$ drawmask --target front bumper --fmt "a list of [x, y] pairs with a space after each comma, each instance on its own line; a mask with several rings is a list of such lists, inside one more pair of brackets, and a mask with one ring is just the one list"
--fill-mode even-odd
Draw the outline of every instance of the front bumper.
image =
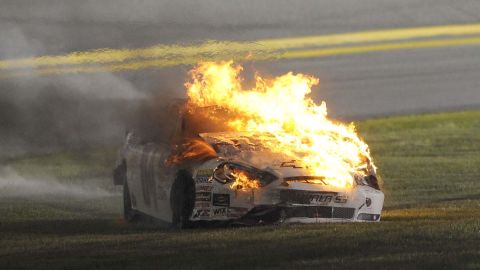
[[300, 223], [318, 223], [341, 222], [376, 222], [380, 221], [381, 214], [359, 213], [358, 209], [347, 207], [319, 206], [288, 206], [282, 205], [268, 206], [264, 205], [255, 207], [244, 216], [235, 222], [247, 225], [264, 224]]
[[250, 225], [260, 224], [301, 223], [344, 222], [376, 222], [380, 221], [384, 198], [384, 194], [379, 190], [366, 186], [358, 186], [349, 190], [336, 189], [318, 185], [295, 183], [286, 188], [282, 186], [272, 186], [251, 192], [236, 192], [226, 188], [222, 189], [213, 189], [211, 194], [206, 192], [199, 192], [196, 198], [196, 206], [190, 221], [219, 221], [232, 222]]

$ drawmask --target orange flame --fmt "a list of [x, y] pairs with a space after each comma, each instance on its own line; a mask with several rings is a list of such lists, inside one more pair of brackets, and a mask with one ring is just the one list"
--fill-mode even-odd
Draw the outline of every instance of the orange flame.
[[203, 141], [196, 139], [189, 139], [184, 143], [177, 146], [177, 149], [175, 149], [170, 156], [166, 161], [166, 165], [177, 165], [189, 162], [199, 162], [214, 158], [218, 156], [212, 146]]
[[239, 190], [245, 191], [251, 189], [256, 189], [260, 187], [260, 184], [258, 180], [254, 179], [250, 179], [246, 174], [242, 172], [238, 172], [238, 173], [235, 172], [231, 174], [235, 177], [235, 181], [229, 187], [235, 190], [241, 189]]
[[308, 170], [311, 175], [324, 177], [326, 183], [339, 187], [350, 187], [353, 183], [353, 174], [360, 174], [365, 175], [375, 169], [371, 159], [368, 147], [357, 135], [353, 124], [347, 125], [340, 123], [335, 123], [327, 118], [327, 111], [325, 101], [318, 105], [308, 96], [311, 92], [311, 87], [319, 83], [318, 79], [308, 75], [288, 73], [273, 79], [267, 79], [255, 74], [255, 86], [250, 89], [242, 89], [240, 74], [243, 68], [230, 62], [203, 62], [190, 71], [191, 81], [185, 84], [188, 91], [189, 106], [193, 108], [213, 106], [228, 110], [233, 116], [225, 123], [236, 131], [249, 132], [263, 132], [274, 136], [274, 140], [265, 141], [264, 146], [275, 152], [284, 154], [295, 160], [299, 160], [301, 165]]

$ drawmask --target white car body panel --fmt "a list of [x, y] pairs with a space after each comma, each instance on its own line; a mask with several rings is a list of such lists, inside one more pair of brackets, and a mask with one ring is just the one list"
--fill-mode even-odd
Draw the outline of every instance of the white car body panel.
[[[189, 168], [195, 184], [195, 198], [194, 207], [189, 221], [216, 221], [239, 220], [257, 210], [260, 222], [263, 207], [267, 211], [280, 211], [281, 222], [288, 223], [348, 222], [357, 221], [380, 221], [385, 194], [371, 186], [355, 184], [350, 188], [340, 188], [324, 184], [316, 184], [303, 181], [284, 181], [292, 177], [309, 177], [308, 172], [283, 156], [269, 152], [257, 147], [252, 137], [246, 137], [240, 133], [217, 133], [213, 134], [200, 134], [205, 141], [216, 146], [218, 157]], [[131, 134], [127, 136], [122, 156], [127, 165], [127, 180], [132, 200], [132, 208], [167, 223], [172, 222], [171, 192], [178, 168], [166, 165], [166, 161], [170, 154], [170, 148], [165, 145], [149, 143], [142, 144]], [[248, 165], [275, 175], [277, 179], [265, 186], [244, 191], [232, 189], [228, 183], [224, 184], [215, 180], [213, 176], [214, 170], [224, 162], [236, 162]]]
[[127, 180], [132, 200], [132, 208], [141, 212], [159, 219], [166, 222], [171, 222], [172, 212], [170, 205], [170, 193], [175, 177], [175, 170], [165, 165], [164, 162], [168, 155], [167, 147], [162, 147], [158, 144], [151, 144], [142, 145], [131, 141], [131, 139], [127, 138], [127, 143], [125, 146], [123, 155], [126, 161], [127, 167]]

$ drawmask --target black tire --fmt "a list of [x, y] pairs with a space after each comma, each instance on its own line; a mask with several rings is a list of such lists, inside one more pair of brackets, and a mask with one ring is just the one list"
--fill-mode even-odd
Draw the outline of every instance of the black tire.
[[133, 209], [132, 208], [132, 203], [128, 186], [127, 182], [125, 180], [123, 187], [123, 194], [124, 218], [127, 222], [131, 223], [137, 221], [139, 217], [139, 215], [137, 211]]
[[189, 219], [193, 210], [194, 206], [195, 192], [195, 187], [193, 179], [190, 173], [184, 171], [180, 171], [177, 176], [173, 184], [172, 189], [171, 195], [172, 221], [172, 226], [179, 229], [190, 228], [192, 224]]

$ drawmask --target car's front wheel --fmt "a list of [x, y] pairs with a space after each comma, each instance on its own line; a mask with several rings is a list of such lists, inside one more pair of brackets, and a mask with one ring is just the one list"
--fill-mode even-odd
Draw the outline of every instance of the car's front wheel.
[[189, 219], [192, 212], [194, 206], [195, 192], [195, 188], [194, 183], [192, 177], [189, 172], [184, 171], [180, 171], [177, 176], [172, 187], [171, 201], [172, 215], [172, 226], [179, 229], [191, 227], [191, 223]]

